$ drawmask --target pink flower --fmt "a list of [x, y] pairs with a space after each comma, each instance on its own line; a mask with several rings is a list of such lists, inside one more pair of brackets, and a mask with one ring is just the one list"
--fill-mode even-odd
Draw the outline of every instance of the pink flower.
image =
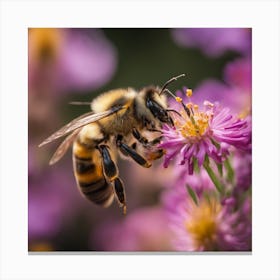
[[251, 203], [249, 198], [246, 198], [244, 202], [237, 202], [236, 198], [230, 197], [221, 201], [214, 192], [208, 192], [201, 195], [196, 194], [197, 202], [196, 204], [184, 187], [178, 185], [164, 194], [163, 199], [166, 208], [166, 212], [172, 233], [172, 243], [175, 249], [179, 251], [247, 251], [251, 250]]
[[29, 33], [29, 89], [31, 93], [43, 90], [54, 93], [66, 91], [78, 91], [93, 90], [102, 86], [111, 79], [115, 71], [116, 65], [116, 52], [114, 48], [104, 35], [101, 30], [95, 29], [38, 28], [30, 28]]
[[199, 85], [195, 90], [195, 94], [193, 100], [198, 103], [202, 102], [206, 99], [212, 102], [219, 100], [219, 103], [223, 106], [230, 107], [233, 112], [244, 118], [246, 116], [251, 114], [252, 81], [252, 63], [250, 59], [236, 59], [225, 66], [223, 78], [224, 82], [212, 79], [208, 79], [199, 84]]
[[78, 202], [80, 198], [79, 194], [76, 188], [71, 188], [71, 178], [69, 178], [69, 169], [65, 169], [58, 168], [55, 170], [50, 170], [44, 171], [44, 174], [37, 169], [35, 174], [34, 172], [29, 173], [28, 186], [28, 235], [30, 244], [37, 240], [47, 240], [58, 235], [65, 224], [70, 223], [80, 205]]
[[247, 55], [251, 56], [251, 29], [243, 28], [177, 28], [172, 30], [172, 36], [175, 42], [179, 45], [185, 47], [195, 47], [201, 49], [207, 56], [212, 57], [217, 57], [222, 55], [227, 51], [235, 51]]
[[162, 130], [164, 138], [159, 147], [166, 150], [164, 167], [168, 166], [171, 160], [178, 159], [181, 165], [186, 164], [189, 175], [193, 173], [194, 163], [196, 160], [199, 167], [203, 165], [206, 156], [219, 163], [223, 161], [229, 153], [232, 146], [238, 149], [247, 150], [251, 148], [251, 126], [249, 120], [241, 120], [236, 116], [232, 115], [229, 108], [223, 108], [217, 104], [215, 104], [205, 101], [203, 109], [200, 109], [198, 105], [191, 102], [184, 104], [184, 97], [177, 97], [182, 104], [184, 108], [180, 110], [180, 115], [174, 113], [174, 127], [165, 125]]
[[166, 225], [167, 220], [163, 209], [156, 207], [146, 207], [133, 212], [120, 221], [106, 221], [103, 226], [101, 226], [99, 230], [95, 231], [92, 240], [93, 244], [98, 244], [98, 248], [94, 245], [93, 250], [106, 251], [171, 251], [170, 240], [170, 232]]

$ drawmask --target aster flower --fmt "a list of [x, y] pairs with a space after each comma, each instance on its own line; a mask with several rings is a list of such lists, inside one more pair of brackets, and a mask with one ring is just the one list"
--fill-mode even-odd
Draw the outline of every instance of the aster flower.
[[252, 85], [252, 63], [250, 59], [243, 59], [237, 59], [231, 62], [226, 65], [224, 70], [223, 77], [224, 82], [212, 79], [208, 79], [199, 84], [199, 85], [195, 90], [195, 94], [193, 98], [194, 101], [198, 103], [204, 102], [205, 98], [211, 102], [219, 100], [220, 105], [230, 107], [232, 112], [239, 114], [239, 116], [243, 118], [251, 114], [251, 107]]
[[[189, 174], [193, 174], [194, 165], [196, 161], [199, 167], [204, 166], [209, 171], [209, 159], [213, 160], [217, 163], [222, 163], [230, 153], [231, 147], [248, 151], [251, 147], [251, 130], [250, 123], [246, 120], [242, 120], [231, 114], [229, 108], [223, 108], [217, 104], [214, 104], [207, 101], [204, 102], [204, 108], [200, 109], [198, 105], [191, 102], [185, 105], [182, 97], [176, 97], [177, 101], [182, 104], [183, 109], [180, 110], [180, 115], [174, 113], [174, 127], [165, 125], [162, 130], [164, 138], [158, 147], [165, 149], [166, 153], [164, 163], [164, 167], [168, 167], [171, 160], [176, 159], [180, 165], [186, 165], [186, 169]], [[191, 90], [187, 90], [187, 95], [191, 97]]]
[[[37, 240], [46, 241], [57, 235], [64, 225], [72, 220], [75, 215], [75, 213], [80, 206], [79, 201], [80, 197], [76, 194], [77, 190], [71, 181], [71, 178], [69, 178], [68, 169], [66, 170], [60, 168], [56, 170], [50, 170], [44, 171], [44, 176], [39, 172], [31, 173], [29, 177], [28, 192], [28, 234], [30, 244]], [[69, 188], [72, 184], [73, 188]]]
[[177, 186], [164, 194], [163, 199], [168, 219], [168, 223], [172, 231], [172, 243], [175, 250], [182, 251], [247, 251], [251, 250], [251, 203], [249, 197], [240, 203], [233, 197], [228, 197], [220, 201], [219, 197], [213, 192], [204, 193], [200, 195], [196, 194], [196, 201], [188, 194], [187, 190], [180, 185]]
[[71, 90], [78, 90], [80, 91], [97, 89], [110, 80], [115, 71], [116, 65], [116, 52], [113, 46], [100, 30], [96, 29], [80, 29], [48, 28], [31, 28], [29, 31], [29, 89], [30, 93], [35, 93], [47, 90], [50, 93], [65, 92]]
[[119, 221], [114, 220], [114, 221], [107, 220], [98, 230], [94, 229], [92, 236], [92, 246], [93, 250], [106, 251], [171, 251], [170, 236], [170, 231], [166, 226], [167, 222], [165, 212], [161, 207], [145, 207], [129, 213], [125, 220]]
[[242, 90], [242, 92], [251, 94], [252, 88], [252, 62], [250, 58], [239, 58], [229, 63], [225, 66], [224, 73], [224, 79], [227, 83], [229, 85], [235, 88], [243, 89]]
[[251, 29], [243, 28], [175, 28], [177, 29], [172, 29], [171, 33], [174, 40], [179, 46], [188, 47], [196, 47], [202, 50], [207, 56], [212, 57], [217, 57], [222, 55], [227, 51], [234, 51], [238, 52], [247, 56], [251, 56]]
[[240, 151], [236, 151], [232, 159], [232, 166], [234, 170], [235, 176], [234, 180], [235, 188], [234, 192], [237, 194], [242, 193], [243, 193], [249, 190], [252, 184], [252, 157], [251, 153], [248, 153]]

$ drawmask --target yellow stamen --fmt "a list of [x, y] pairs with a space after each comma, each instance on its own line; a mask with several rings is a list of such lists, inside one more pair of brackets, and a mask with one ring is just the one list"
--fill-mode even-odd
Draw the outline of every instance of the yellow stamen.
[[219, 202], [215, 199], [208, 200], [204, 199], [205, 200], [201, 200], [198, 206], [194, 204], [191, 214], [191, 218], [185, 222], [186, 229], [192, 236], [196, 247], [199, 248], [203, 246], [204, 248], [209, 250], [215, 247], [216, 236], [217, 230], [217, 218], [221, 210], [221, 206]]
[[186, 95], [187, 97], [191, 97], [192, 95], [192, 89], [187, 89], [186, 91]]
[[185, 138], [194, 137], [202, 137], [207, 130], [209, 125], [209, 116], [205, 113], [197, 111], [194, 111], [190, 118], [188, 117], [185, 118], [185, 122], [183, 124], [182, 122], [178, 123], [175, 122], [175, 125], [180, 128], [179, 129], [181, 133]]
[[177, 102], [182, 102], [182, 98], [178, 97], [175, 98]]
[[193, 106], [193, 104], [191, 102], [186, 104], [187, 108], [191, 109]]

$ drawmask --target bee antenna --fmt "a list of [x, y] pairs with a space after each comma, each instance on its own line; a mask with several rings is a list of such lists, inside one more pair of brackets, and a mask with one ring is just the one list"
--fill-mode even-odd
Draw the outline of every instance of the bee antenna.
[[166, 88], [161, 92], [166, 92], [170, 95], [175, 99], [177, 100], [177, 96], [169, 90]]
[[167, 86], [171, 83], [177, 80], [177, 79], [182, 77], [186, 75], [184, 74], [180, 74], [182, 75], [179, 75], [168, 80], [163, 86], [160, 93], [158, 94], [160, 95], [165, 91]]
[[91, 105], [91, 102], [86, 102], [72, 101], [74, 102], [69, 102], [70, 105]]
[[174, 109], [168, 109], [165, 111], [169, 112], [173, 112], [179, 115], [180, 116], [182, 116], [179, 112]]

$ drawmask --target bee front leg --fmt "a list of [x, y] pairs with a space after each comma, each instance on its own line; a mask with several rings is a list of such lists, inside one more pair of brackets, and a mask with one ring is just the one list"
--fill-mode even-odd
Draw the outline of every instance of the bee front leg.
[[161, 141], [162, 137], [163, 136], [160, 136], [150, 141], [141, 135], [139, 131], [137, 129], [133, 129], [132, 133], [135, 139], [139, 141], [138, 142], [142, 144], [145, 149], [147, 150], [147, 155], [146, 157], [147, 159], [152, 161], [158, 159], [162, 157], [164, 153], [163, 149], [159, 149], [156, 147], [155, 146]]
[[148, 141], [148, 139], [141, 135], [139, 131], [138, 130], [134, 128], [132, 132], [133, 135], [135, 139], [145, 147], [153, 146], [157, 144], [162, 140], [162, 136], [160, 136], [156, 138], [151, 141]]
[[142, 166], [147, 168], [151, 167], [151, 163], [149, 162], [134, 150], [134, 149], [123, 142], [122, 141], [123, 137], [120, 135], [118, 135], [116, 140], [116, 144], [118, 148], [119, 148], [122, 153], [123, 154], [129, 156], [136, 162]]

